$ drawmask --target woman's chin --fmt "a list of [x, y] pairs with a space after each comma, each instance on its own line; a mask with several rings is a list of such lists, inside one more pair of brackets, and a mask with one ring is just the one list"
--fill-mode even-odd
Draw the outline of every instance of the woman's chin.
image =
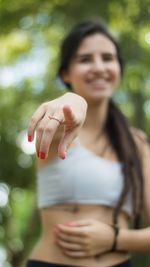
[[88, 97], [87, 101], [92, 102], [97, 102], [95, 103], [100, 102], [103, 100], [109, 99], [111, 97], [112, 93], [113, 92], [100, 91], [102, 92], [95, 93], [97, 94], [92, 94], [92, 95]]

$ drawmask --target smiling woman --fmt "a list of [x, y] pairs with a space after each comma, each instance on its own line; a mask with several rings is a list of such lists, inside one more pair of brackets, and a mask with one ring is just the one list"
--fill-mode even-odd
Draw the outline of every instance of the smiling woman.
[[91, 36], [87, 36], [81, 43], [74, 58], [70, 64], [69, 71], [63, 73], [62, 77], [64, 82], [71, 84], [72, 88], [74, 88], [74, 92], [80, 95], [85, 98], [88, 102], [92, 103], [94, 101], [98, 102], [103, 97], [107, 98], [110, 97], [118, 85], [120, 78], [120, 66], [117, 58], [115, 45], [103, 34], [96, 33]]
[[[60, 63], [58, 73], [62, 80], [71, 91], [58, 98], [43, 104], [36, 110], [31, 119], [28, 131], [28, 140], [33, 142], [35, 129], [37, 129], [36, 148], [38, 159], [38, 199], [43, 229], [41, 239], [31, 254], [27, 267], [54, 266], [83, 266], [104, 267], [108, 266], [125, 267], [132, 266], [129, 254], [130, 251], [150, 251], [150, 227], [139, 230], [140, 215], [144, 210], [149, 226], [150, 220], [150, 205], [149, 192], [150, 188], [149, 177], [149, 166], [150, 154], [144, 133], [134, 128], [130, 128], [125, 117], [112, 101], [111, 96], [118, 86], [123, 72], [123, 62], [118, 45], [109, 33], [105, 25], [100, 21], [88, 20], [74, 27], [62, 43]], [[132, 217], [134, 221], [134, 229], [129, 229], [129, 224]]]

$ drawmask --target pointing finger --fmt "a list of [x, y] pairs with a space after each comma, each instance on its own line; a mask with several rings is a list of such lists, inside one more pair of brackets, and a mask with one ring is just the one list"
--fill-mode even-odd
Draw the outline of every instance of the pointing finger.
[[75, 121], [75, 116], [72, 111], [71, 107], [69, 105], [65, 105], [63, 108], [63, 110], [65, 121], [70, 122], [68, 121], [73, 122]]

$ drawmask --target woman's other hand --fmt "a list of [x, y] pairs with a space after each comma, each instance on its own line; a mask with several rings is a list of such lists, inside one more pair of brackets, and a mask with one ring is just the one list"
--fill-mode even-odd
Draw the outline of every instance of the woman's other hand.
[[89, 257], [101, 254], [110, 251], [112, 247], [114, 238], [114, 231], [112, 227], [104, 223], [98, 221], [96, 220], [91, 219], [87, 220], [80, 220], [75, 222], [67, 223], [67, 225], [58, 224], [54, 230], [55, 236], [56, 234], [56, 239], [55, 241], [57, 245], [59, 245], [62, 250], [63, 253], [71, 257], [81, 258], [84, 257]]
[[63, 126], [64, 130], [64, 134], [62, 134], [58, 148], [58, 154], [60, 158], [64, 159], [66, 151], [78, 133], [78, 131], [82, 126], [85, 120], [86, 115], [87, 105], [86, 101], [80, 96], [74, 93], [67, 93], [62, 96], [56, 99], [49, 102], [44, 103], [36, 110], [31, 119], [29, 124], [28, 131], [28, 141], [33, 141], [34, 135], [35, 130], [37, 130], [36, 143], [36, 150], [39, 157], [43, 159], [47, 158], [51, 142], [52, 142], [56, 133], [60, 127], [58, 126]]

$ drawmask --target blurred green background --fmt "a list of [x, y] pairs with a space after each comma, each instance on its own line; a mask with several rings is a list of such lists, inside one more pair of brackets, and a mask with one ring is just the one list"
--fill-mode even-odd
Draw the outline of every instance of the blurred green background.
[[[28, 254], [40, 235], [40, 223], [37, 209], [36, 208], [36, 184], [34, 144], [27, 144], [26, 132], [29, 120], [34, 110], [44, 101], [50, 100], [60, 95], [65, 92], [65, 88], [56, 76], [59, 53], [59, 45], [65, 34], [74, 24], [86, 18], [101, 17], [106, 20], [112, 33], [121, 45], [122, 51], [126, 64], [124, 78], [119, 88], [115, 94], [114, 99], [135, 126], [142, 129], [150, 136], [150, 76], [149, 72], [150, 68], [150, 0], [76, 0], [74, 1], [64, 0], [0, 0], [0, 267], [23, 267]], [[149, 255], [138, 254], [133, 257], [134, 266], [139, 267], [150, 267], [150, 259]]]

